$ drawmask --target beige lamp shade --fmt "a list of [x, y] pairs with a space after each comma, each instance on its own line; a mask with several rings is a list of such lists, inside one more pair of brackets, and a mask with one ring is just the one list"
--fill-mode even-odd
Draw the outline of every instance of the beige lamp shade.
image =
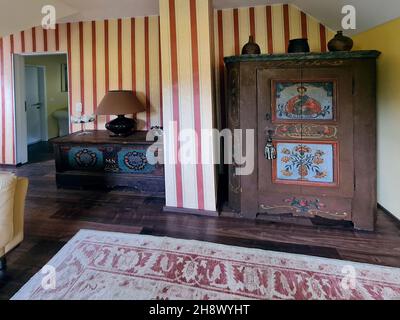
[[136, 96], [133, 91], [109, 91], [105, 96], [99, 105], [96, 112], [97, 115], [125, 115], [136, 114], [145, 111], [146, 109]]

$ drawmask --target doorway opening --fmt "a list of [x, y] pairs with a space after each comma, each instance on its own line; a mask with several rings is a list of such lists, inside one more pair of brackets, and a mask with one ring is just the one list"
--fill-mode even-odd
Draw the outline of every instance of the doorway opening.
[[22, 55], [14, 54], [15, 105], [16, 151], [17, 164], [24, 164], [30, 162], [38, 162], [53, 159], [53, 152], [50, 140], [57, 137], [64, 136], [69, 134], [69, 114], [68, 75], [67, 54], [30, 54]]

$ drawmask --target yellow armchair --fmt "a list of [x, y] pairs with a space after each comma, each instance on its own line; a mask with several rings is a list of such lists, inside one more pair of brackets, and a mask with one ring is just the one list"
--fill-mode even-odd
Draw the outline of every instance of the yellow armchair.
[[14, 174], [5, 172], [0, 172], [0, 271], [4, 271], [6, 267], [5, 255], [23, 241], [24, 233], [24, 216], [25, 202], [28, 186], [28, 179], [17, 177]]

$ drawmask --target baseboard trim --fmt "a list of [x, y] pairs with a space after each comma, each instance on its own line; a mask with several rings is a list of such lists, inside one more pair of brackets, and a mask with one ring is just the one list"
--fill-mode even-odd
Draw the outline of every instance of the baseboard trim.
[[199, 210], [195, 209], [180, 208], [167, 206], [164, 206], [163, 210], [164, 212], [173, 213], [188, 214], [202, 216], [214, 217], [218, 217], [219, 215], [220, 214], [216, 211]]
[[396, 223], [400, 228], [400, 222], [399, 218], [398, 218], [383, 206], [382, 205], [378, 203], [378, 209], [382, 210], [385, 214], [389, 215]]
[[0, 164], [0, 170], [1, 168], [6, 169], [15, 169], [21, 166], [21, 164], [14, 165], [12, 164]]

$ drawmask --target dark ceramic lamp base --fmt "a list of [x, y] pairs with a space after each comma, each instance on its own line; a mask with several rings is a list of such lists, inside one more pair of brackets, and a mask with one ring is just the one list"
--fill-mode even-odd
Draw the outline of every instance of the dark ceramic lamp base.
[[132, 135], [136, 129], [137, 125], [137, 123], [135, 119], [126, 118], [124, 115], [120, 115], [115, 119], [106, 124], [106, 129], [113, 133], [111, 136], [114, 137], [126, 137]]
[[299, 38], [301, 39], [293, 39], [289, 41], [288, 49], [288, 53], [308, 53], [310, 52], [310, 48], [308, 43], [308, 39], [304, 38]]

